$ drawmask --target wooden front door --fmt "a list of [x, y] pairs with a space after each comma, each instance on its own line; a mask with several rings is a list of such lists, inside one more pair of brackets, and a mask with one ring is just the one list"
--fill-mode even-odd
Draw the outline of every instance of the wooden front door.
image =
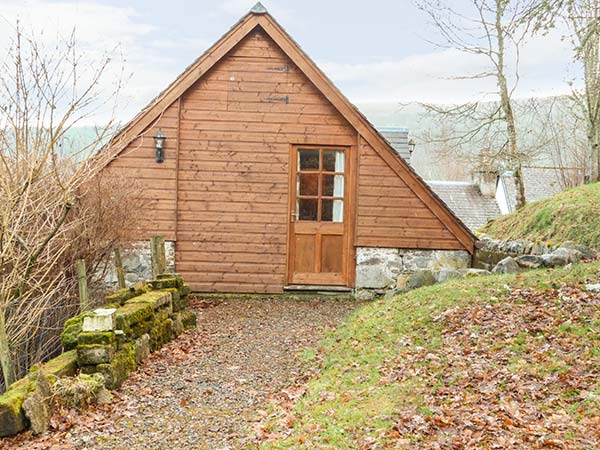
[[288, 284], [336, 285], [347, 285], [346, 263], [347, 253], [347, 240], [346, 225], [348, 213], [347, 190], [347, 180], [349, 157], [347, 148], [311, 146], [294, 146], [292, 150], [290, 186], [290, 223], [288, 265]]

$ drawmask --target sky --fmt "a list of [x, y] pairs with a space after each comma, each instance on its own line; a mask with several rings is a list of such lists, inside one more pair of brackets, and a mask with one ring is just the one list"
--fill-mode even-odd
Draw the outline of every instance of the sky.
[[[426, 16], [408, 0], [373, 0], [365, 1], [331, 0], [263, 0], [264, 4], [270, 12], [343, 92], [356, 104], [424, 102], [457, 103], [478, 99], [494, 89], [493, 80], [456, 80], [457, 76], [478, 72], [482, 67], [482, 60], [452, 49], [441, 49], [433, 44], [439, 37]], [[79, 48], [91, 66], [105, 55], [112, 56], [112, 62], [102, 80], [108, 92], [117, 78], [124, 77], [127, 82], [120, 94], [118, 116], [125, 121], [162, 90], [248, 11], [257, 0], [186, 1], [182, 0], [0, 0], [0, 51], [4, 51], [13, 35], [16, 21], [33, 32], [51, 48], [57, 37], [70, 34], [74, 28]], [[571, 63], [571, 45], [556, 32], [533, 39], [522, 49], [520, 79], [516, 95], [520, 97], [558, 95], [570, 92], [568, 83], [577, 69]], [[454, 4], [466, 5], [467, 0], [453, 0]]]

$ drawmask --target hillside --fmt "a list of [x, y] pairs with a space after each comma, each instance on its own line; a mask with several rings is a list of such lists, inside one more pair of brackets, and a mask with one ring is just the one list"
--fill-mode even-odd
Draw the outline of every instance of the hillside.
[[484, 227], [479, 231], [500, 239], [527, 239], [533, 241], [541, 241], [559, 243], [570, 240], [593, 247], [600, 248], [600, 182], [571, 189], [549, 198], [529, 204], [522, 209], [511, 214], [499, 217]]
[[456, 448], [600, 448], [600, 366], [596, 363], [600, 352], [600, 294], [587, 292], [582, 284], [599, 280], [600, 263], [575, 265], [571, 270], [559, 269], [459, 280], [416, 290], [404, 295], [378, 301], [360, 309], [331, 335], [317, 353], [306, 353], [305, 357], [317, 370], [305, 385], [301, 382], [278, 396], [276, 406], [258, 431], [262, 449], [360, 448], [364, 449], [387, 448], [422, 449]]

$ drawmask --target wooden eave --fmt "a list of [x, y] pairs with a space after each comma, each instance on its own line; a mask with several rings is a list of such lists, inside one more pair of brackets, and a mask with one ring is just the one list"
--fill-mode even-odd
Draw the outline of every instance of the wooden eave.
[[134, 140], [141, 135], [157, 121], [161, 114], [241, 41], [258, 26], [269, 36], [320, 91], [324, 96], [373, 148], [395, 173], [399, 176], [461, 243], [469, 252], [473, 253], [477, 239], [463, 223], [431, 189], [415, 171], [404, 161], [366, 118], [336, 87], [269, 13], [251, 13], [245, 16], [236, 24], [218, 41], [189, 67], [184, 72], [137, 115], [115, 136], [107, 146], [111, 156], [108, 161], [112, 160]]

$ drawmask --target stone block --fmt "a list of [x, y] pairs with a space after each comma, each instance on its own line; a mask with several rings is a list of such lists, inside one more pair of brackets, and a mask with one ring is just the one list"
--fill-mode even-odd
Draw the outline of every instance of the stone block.
[[515, 258], [515, 260], [520, 267], [527, 269], [535, 269], [539, 268], [543, 266], [544, 261], [542, 257], [537, 255], [522, 255]]
[[175, 337], [177, 337], [181, 334], [183, 333], [184, 329], [182, 318], [180, 313], [176, 313], [172, 316], [173, 324], [173, 332]]
[[151, 285], [154, 290], [161, 290], [171, 288], [179, 288], [183, 287], [184, 283], [182, 277], [176, 274], [163, 274], [165, 275], [160, 275], [157, 279], [149, 281]]
[[356, 278], [356, 284], [357, 288], [373, 289], [383, 289], [394, 285], [396, 278], [403, 268], [403, 260], [397, 249], [381, 248], [358, 248], [357, 253]]
[[439, 283], [444, 282], [451, 279], [462, 278], [462, 274], [459, 270], [451, 269], [443, 269], [438, 271], [434, 272], [434, 276], [435, 280]]
[[153, 305], [147, 302], [130, 303], [130, 299], [125, 305], [117, 310], [116, 321], [116, 328], [122, 330], [130, 337], [136, 338], [147, 332], [151, 322], [154, 317], [154, 310]]
[[114, 346], [116, 339], [114, 331], [98, 331], [96, 332], [83, 332], [79, 334], [78, 339], [78, 345], [107, 345]]
[[100, 373], [104, 376], [105, 384], [108, 389], [115, 389], [119, 387], [131, 372], [135, 370], [136, 366], [134, 344], [132, 343], [126, 343], [121, 350], [116, 353], [114, 358], [110, 364], [100, 364], [91, 368], [83, 369], [81, 370], [87, 373]]
[[78, 345], [77, 352], [78, 363], [80, 366], [85, 365], [95, 365], [109, 363], [113, 360], [115, 353], [115, 347], [111, 345]]
[[112, 308], [110, 309], [97, 309], [93, 311], [93, 315], [88, 316], [84, 317], [83, 322], [82, 331], [86, 332], [107, 331], [111, 331], [115, 329], [116, 309]]
[[409, 275], [407, 283], [407, 289], [411, 290], [426, 286], [432, 285], [436, 283], [436, 281], [432, 271], [430, 270], [419, 270]]
[[370, 301], [374, 299], [376, 295], [375, 294], [373, 290], [369, 289], [359, 289], [357, 290], [356, 290], [354, 295], [356, 300], [361, 301]]
[[156, 320], [153, 325], [149, 332], [150, 338], [150, 347], [152, 352], [156, 351], [164, 345], [172, 340], [174, 336], [173, 327], [173, 319], [167, 318], [163, 320]]
[[77, 352], [75, 349], [63, 353], [57, 357], [50, 360], [42, 365], [41, 369], [46, 375], [58, 377], [66, 377], [75, 375], [78, 366], [77, 363]]
[[84, 318], [93, 314], [93, 311], [88, 311], [75, 317], [68, 319], [65, 323], [63, 331], [61, 334], [61, 340], [64, 350], [67, 351], [75, 349], [77, 345], [77, 341], [79, 333], [81, 333], [82, 329], [83, 323]]
[[148, 334], [144, 334], [139, 338], [135, 340], [134, 347], [135, 360], [138, 365], [142, 364], [148, 357], [150, 353], [150, 337]]
[[509, 256], [505, 258], [496, 265], [492, 271], [493, 273], [498, 274], [507, 274], [516, 273], [522, 270], [517, 262], [514, 258]]

